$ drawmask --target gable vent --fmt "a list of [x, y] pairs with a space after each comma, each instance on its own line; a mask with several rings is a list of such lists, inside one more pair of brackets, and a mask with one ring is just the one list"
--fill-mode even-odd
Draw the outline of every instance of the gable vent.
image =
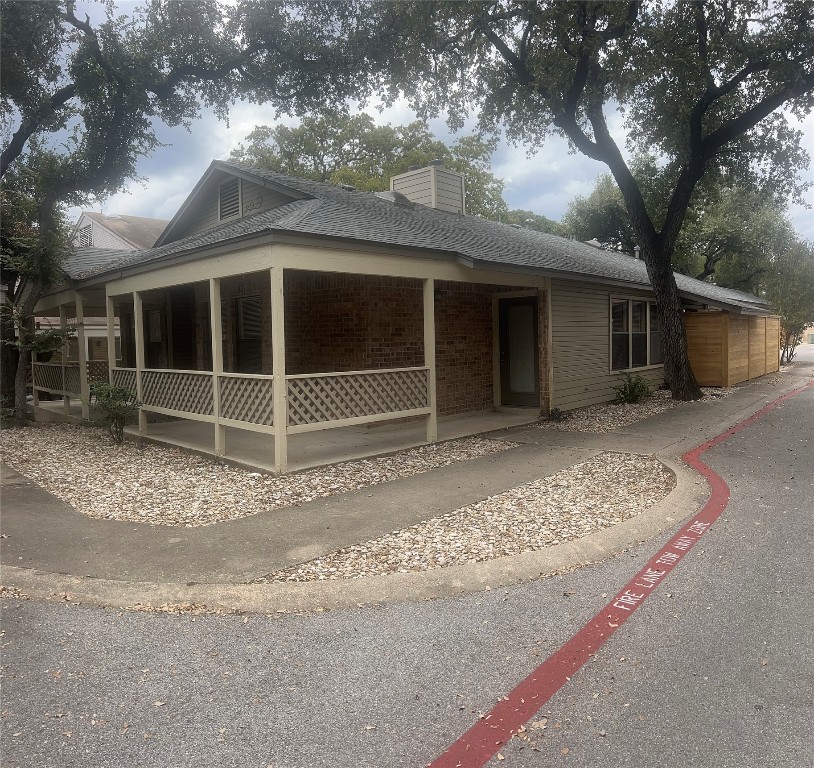
[[222, 220], [235, 217], [240, 215], [240, 190], [238, 178], [232, 178], [220, 184], [219, 189], [219, 219]]
[[79, 246], [81, 248], [93, 246], [93, 236], [92, 225], [88, 224], [80, 228], [78, 232]]

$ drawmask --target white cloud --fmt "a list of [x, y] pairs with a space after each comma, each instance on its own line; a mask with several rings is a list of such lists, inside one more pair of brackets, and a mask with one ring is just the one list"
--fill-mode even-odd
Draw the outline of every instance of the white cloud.
[[[104, 205], [104, 211], [170, 219], [213, 159], [225, 159], [257, 125], [281, 123], [294, 126], [299, 121], [285, 115], [275, 121], [273, 109], [241, 101], [232, 108], [228, 125], [208, 113], [203, 114], [189, 129], [158, 126], [158, 137], [165, 145], [139, 162], [138, 172], [147, 181], [130, 183], [125, 191], [110, 198]], [[605, 166], [578, 153], [570, 153], [567, 141], [558, 136], [551, 136], [530, 155], [526, 146], [513, 146], [502, 140], [493, 157], [493, 172], [505, 182], [504, 196], [510, 208], [530, 210], [556, 220], [562, 217], [574, 196], [590, 194], [597, 177], [608, 170]], [[417, 118], [405, 100], [400, 100], [380, 111], [370, 104], [365, 109], [377, 123], [406, 124]], [[800, 206], [791, 206], [789, 213], [795, 228], [802, 237], [814, 239], [814, 217], [811, 210]], [[460, 133], [452, 134], [442, 119], [430, 120], [430, 129], [441, 139], [448, 142], [475, 129], [473, 118]], [[610, 131], [627, 157], [622, 119], [617, 111], [608, 114]], [[814, 115], [809, 114], [804, 121], [795, 121], [804, 130], [804, 145], [814, 157]], [[75, 221], [79, 215], [79, 209], [72, 209], [71, 216]], [[814, 203], [814, 190], [807, 195], [809, 204]], [[814, 180], [814, 171], [805, 173], [807, 180]]]

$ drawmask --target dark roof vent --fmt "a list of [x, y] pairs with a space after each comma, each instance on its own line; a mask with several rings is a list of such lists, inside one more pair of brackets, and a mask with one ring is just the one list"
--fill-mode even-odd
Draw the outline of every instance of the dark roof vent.
[[440, 159], [434, 159], [428, 163], [428, 166], [443, 167], [444, 163], [444, 161]]
[[396, 191], [385, 191], [383, 192], [376, 192], [375, 195], [379, 198], [390, 203], [404, 207], [410, 208], [414, 207], [414, 203], [405, 195]]
[[344, 190], [349, 191], [355, 191], [356, 187], [352, 185], [343, 183], [343, 184], [338, 185]]

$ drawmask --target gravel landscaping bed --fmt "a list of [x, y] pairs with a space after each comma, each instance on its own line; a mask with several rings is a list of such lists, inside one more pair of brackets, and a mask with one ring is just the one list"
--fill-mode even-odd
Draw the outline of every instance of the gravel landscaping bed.
[[[671, 398], [670, 390], [660, 388], [640, 403], [605, 403], [586, 407], [566, 412], [560, 420], [546, 420], [537, 422], [535, 426], [544, 429], [602, 434], [638, 422], [684, 404]], [[703, 387], [704, 400], [719, 400], [731, 394], [736, 388], [721, 388]]]
[[634, 517], [666, 496], [676, 483], [673, 474], [653, 457], [607, 452], [543, 479], [530, 482], [447, 514], [263, 577], [256, 582], [299, 582], [355, 578], [399, 572], [420, 571], [487, 560], [541, 549], [578, 538]]
[[514, 443], [480, 438], [460, 439], [411, 449], [389, 456], [358, 460], [284, 476], [276, 477], [225, 465], [169, 447], [128, 441], [116, 447], [103, 429], [60, 424], [3, 430], [0, 451], [2, 461], [89, 517], [162, 525], [191, 527], [232, 520], [382, 483], [510, 449]]

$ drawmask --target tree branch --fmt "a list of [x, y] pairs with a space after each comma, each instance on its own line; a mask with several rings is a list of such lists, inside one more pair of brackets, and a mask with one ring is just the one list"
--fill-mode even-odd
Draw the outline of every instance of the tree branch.
[[737, 117], [726, 122], [703, 139], [702, 146], [702, 156], [704, 160], [711, 158], [717, 150], [733, 139], [747, 132], [758, 123], [793, 97], [802, 95], [814, 90], [814, 70], [801, 75], [794, 83], [767, 96]]
[[0, 179], [4, 176], [9, 166], [22, 152], [28, 139], [51, 117], [62, 107], [75, 96], [77, 88], [75, 83], [71, 83], [56, 91], [55, 93], [27, 118], [23, 119], [20, 126], [13, 136], [7, 147], [3, 151], [0, 160]]

